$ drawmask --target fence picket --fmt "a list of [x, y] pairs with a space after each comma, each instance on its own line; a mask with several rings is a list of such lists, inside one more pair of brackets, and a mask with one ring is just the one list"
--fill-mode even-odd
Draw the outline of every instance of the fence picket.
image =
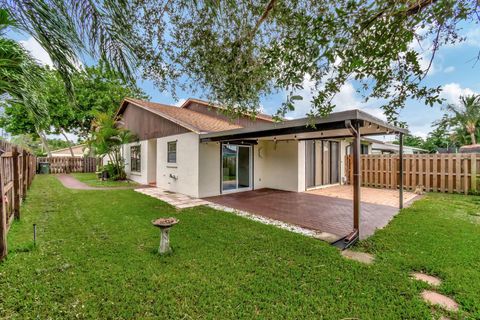
[[35, 157], [31, 154], [20, 148], [4, 141], [0, 141], [0, 261], [8, 254], [7, 235], [10, 226], [14, 218], [19, 219], [21, 210], [20, 211], [21, 201], [26, 197], [26, 190], [30, 187], [35, 171]]
[[50, 163], [50, 173], [55, 174], [64, 173], [68, 173], [85, 172], [83, 173], [92, 172], [96, 172], [97, 166], [101, 164], [101, 160], [93, 157], [37, 157], [37, 163], [44, 162]]
[[[404, 155], [404, 186], [406, 190], [414, 190], [419, 186], [423, 186], [425, 191], [433, 191], [454, 193], [461, 193], [476, 192], [477, 188], [477, 164], [480, 158], [477, 154], [457, 154], [453, 155], [437, 154], [433, 155], [429, 154]], [[370, 186], [383, 188], [398, 189], [399, 165], [399, 159], [398, 155], [362, 155], [361, 160], [362, 186]], [[352, 165], [347, 167], [346, 176], [352, 177]], [[352, 155], [347, 155], [346, 163], [352, 164]]]

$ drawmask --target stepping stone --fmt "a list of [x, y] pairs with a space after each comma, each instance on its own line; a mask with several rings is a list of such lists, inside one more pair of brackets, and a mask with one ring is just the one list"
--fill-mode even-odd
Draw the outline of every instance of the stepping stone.
[[342, 256], [348, 259], [357, 261], [366, 264], [372, 264], [374, 261], [374, 256], [370, 254], [366, 253], [353, 251], [349, 250], [343, 250], [341, 253]]
[[424, 301], [433, 305], [437, 305], [444, 309], [448, 311], [457, 312], [459, 309], [458, 304], [452, 299], [448, 297], [433, 291], [425, 290], [421, 293], [421, 295]]
[[425, 282], [426, 283], [432, 286], [438, 287], [439, 286], [440, 286], [442, 281], [438, 278], [433, 276], [418, 272], [413, 272], [412, 274], [411, 272], [411, 277], [416, 280]]

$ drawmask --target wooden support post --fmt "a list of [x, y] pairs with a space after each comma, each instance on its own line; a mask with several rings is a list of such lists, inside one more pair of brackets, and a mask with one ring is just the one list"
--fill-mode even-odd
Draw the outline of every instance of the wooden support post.
[[361, 148], [361, 139], [359, 123], [357, 122], [352, 123], [354, 124], [350, 124], [351, 128], [350, 127], [351, 131], [354, 136], [354, 140], [352, 145], [353, 165], [353, 205], [354, 209], [353, 216], [353, 224], [354, 230], [358, 230], [358, 235], [360, 235], [360, 222], [361, 200], [361, 170], [360, 166]]
[[400, 133], [399, 136], [399, 208], [402, 209], [404, 205], [403, 200], [403, 195], [404, 179], [403, 174], [404, 176], [403, 167], [403, 133]]
[[19, 160], [19, 156], [18, 149], [15, 145], [12, 149], [13, 172], [13, 208], [14, 218], [16, 219], [20, 219], [20, 194], [21, 190], [20, 187]]

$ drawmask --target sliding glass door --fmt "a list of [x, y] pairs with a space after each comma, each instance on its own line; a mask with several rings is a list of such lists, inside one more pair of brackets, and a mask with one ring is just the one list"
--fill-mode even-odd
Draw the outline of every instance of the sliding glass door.
[[252, 147], [250, 146], [227, 144], [222, 144], [222, 192], [230, 192], [248, 190], [252, 190], [252, 164], [251, 166], [252, 158]]
[[340, 174], [340, 150], [338, 141], [314, 140], [309, 140], [305, 141], [306, 145], [306, 186], [307, 188], [338, 183]]

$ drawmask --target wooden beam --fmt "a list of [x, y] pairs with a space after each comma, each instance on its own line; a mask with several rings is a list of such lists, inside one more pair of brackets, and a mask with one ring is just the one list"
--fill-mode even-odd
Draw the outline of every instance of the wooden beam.
[[360, 167], [361, 147], [361, 143], [360, 126], [358, 122], [355, 122], [349, 125], [351, 126], [351, 131], [354, 136], [354, 140], [352, 145], [353, 165], [353, 228], [358, 232], [358, 236], [360, 236], [360, 223], [361, 201], [361, 174]]

